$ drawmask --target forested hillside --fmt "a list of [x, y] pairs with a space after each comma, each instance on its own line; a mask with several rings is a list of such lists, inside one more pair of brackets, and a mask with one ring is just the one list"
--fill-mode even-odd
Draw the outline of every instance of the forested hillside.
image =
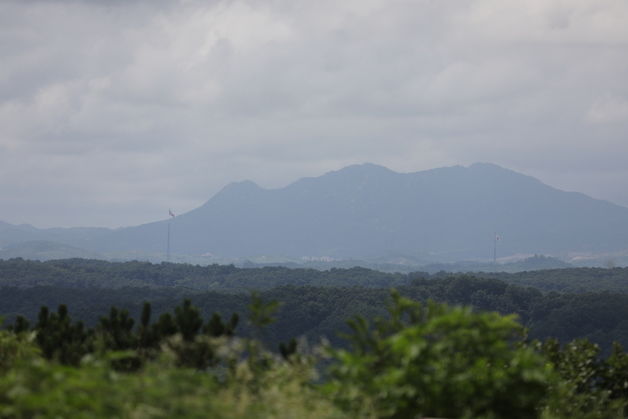
[[[193, 291], [248, 292], [252, 290], [265, 290], [280, 286], [349, 287], [388, 288], [407, 285], [416, 279], [436, 279], [460, 275], [463, 273], [438, 272], [431, 274], [426, 272], [388, 273], [359, 267], [347, 268], [333, 268], [325, 270], [269, 266], [252, 268], [238, 268], [232, 265], [216, 265], [203, 266], [186, 264], [137, 262], [108, 262], [100, 260], [78, 259], [54, 260], [43, 262], [17, 259], [0, 260], [0, 287], [5, 286], [24, 288], [35, 286], [58, 286], [72, 288], [169, 287], [183, 288]], [[523, 286], [531, 286], [545, 292], [553, 291], [575, 293], [610, 291], [623, 293], [628, 292], [628, 268], [565, 268], [528, 271], [515, 273], [497, 272], [472, 272], [474, 277], [496, 279]]]
[[[131, 316], [137, 319], [144, 301], [150, 301], [157, 314], [173, 309], [184, 298], [190, 298], [206, 316], [216, 312], [226, 315], [233, 312], [244, 313], [252, 290], [261, 291], [263, 298], [281, 302], [279, 320], [268, 328], [264, 339], [270, 344], [304, 335], [311, 341], [317, 341], [323, 336], [338, 343], [338, 332], [347, 331], [345, 321], [353, 315], [362, 315], [369, 318], [384, 312], [390, 288], [396, 288], [403, 295], [419, 301], [431, 300], [472, 306], [479, 310], [494, 310], [504, 314], [517, 314], [522, 324], [530, 329], [530, 336], [540, 338], [555, 337], [564, 342], [577, 338], [589, 338], [608, 351], [614, 339], [628, 346], [628, 319], [627, 269], [570, 269], [508, 274], [479, 274], [475, 276], [460, 274], [390, 274], [359, 268], [322, 271], [304, 269], [270, 268], [241, 269], [230, 266], [200, 266], [135, 262], [115, 263], [77, 259], [45, 262], [37, 262], [15, 259], [0, 262], [0, 314], [12, 319], [18, 314], [34, 320], [42, 304], [53, 308], [66, 303], [72, 310], [72, 315], [90, 325], [96, 325], [100, 315], [114, 305], [129, 310]], [[248, 329], [243, 325], [242, 332], [247, 335]]]
[[624, 293], [628, 292], [628, 268], [576, 268], [554, 269], [520, 272], [506, 275], [501, 273], [480, 273], [481, 277], [500, 279], [508, 281], [525, 286], [531, 286], [547, 292], [551, 291], [577, 293], [596, 291], [602, 291], [619, 292]]

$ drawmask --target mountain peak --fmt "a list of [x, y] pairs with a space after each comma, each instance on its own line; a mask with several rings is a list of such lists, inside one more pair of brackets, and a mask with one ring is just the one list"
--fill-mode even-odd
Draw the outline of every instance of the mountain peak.
[[[206, 208], [212, 202], [219, 200], [230, 199], [234, 197], [242, 198], [253, 195], [257, 192], [266, 190], [262, 188], [254, 182], [249, 180], [245, 180], [243, 181], [233, 182], [228, 184], [224, 187], [204, 204], [204, 205], [199, 208]], [[192, 210], [193, 212], [197, 210]]]
[[243, 180], [245, 181], [233, 182], [227, 185], [223, 188], [221, 192], [227, 192], [225, 191], [233, 192], [231, 191], [246, 192], [259, 190], [263, 189], [254, 182], [250, 180]]
[[344, 168], [339, 170], [340, 171], [350, 170], [351, 171], [373, 171], [388, 172], [392, 172], [391, 170], [383, 166], [368, 162], [350, 165]]
[[397, 174], [397, 173], [383, 166], [371, 163], [364, 163], [360, 164], [350, 165], [338, 170], [329, 172], [323, 176], [334, 175], [356, 175], [360, 176], [365, 175], [378, 175]]
[[511, 172], [512, 170], [507, 169], [496, 164], [487, 162], [477, 162], [470, 165], [469, 168], [470, 169], [495, 170], [506, 171]]

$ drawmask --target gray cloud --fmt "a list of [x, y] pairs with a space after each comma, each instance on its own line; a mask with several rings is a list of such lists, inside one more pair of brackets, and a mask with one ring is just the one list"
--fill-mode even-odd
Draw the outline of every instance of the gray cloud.
[[353, 163], [371, 161], [405, 172], [446, 165], [490, 161], [533, 175], [552, 185], [628, 205], [626, 162], [628, 158], [628, 5], [622, 0], [531, 1], [514, 3], [495, 0], [472, 0], [459, 2], [409, 1], [194, 1], [67, 1], [8, 1], [0, 3], [0, 193], [3, 198], [0, 220], [41, 225], [128, 225], [162, 218], [169, 206], [181, 212], [200, 204], [228, 182], [250, 178], [267, 187], [277, 187], [303, 176], [312, 176]]

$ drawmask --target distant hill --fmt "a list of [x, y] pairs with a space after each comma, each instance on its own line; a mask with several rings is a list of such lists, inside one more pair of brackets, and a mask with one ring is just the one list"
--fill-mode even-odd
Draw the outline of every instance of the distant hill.
[[501, 261], [497, 263], [476, 261], [465, 261], [446, 263], [432, 263], [423, 265], [411, 264], [406, 261], [399, 261], [379, 262], [375, 260], [362, 260], [348, 259], [328, 261], [275, 262], [271, 263], [257, 263], [250, 261], [245, 261], [237, 264], [236, 266], [247, 268], [275, 267], [279, 266], [296, 269], [315, 269], [319, 270], [342, 269], [348, 269], [356, 266], [383, 272], [414, 273], [418, 272], [429, 274], [435, 274], [443, 272], [450, 273], [514, 273], [519, 272], [571, 268], [575, 266], [557, 258], [541, 255], [536, 255], [513, 261]]
[[478, 262], [473, 261], [449, 263], [441, 263], [422, 266], [420, 270], [432, 274], [439, 272], [468, 273], [504, 272], [509, 273], [532, 271], [537, 271], [551, 269], [563, 269], [573, 267], [572, 265], [556, 258], [539, 255], [512, 262], [500, 263]]
[[[194, 255], [210, 254], [226, 258], [241, 258], [271, 256], [279, 258], [324, 257], [339, 259], [362, 259], [406, 257], [418, 264], [492, 258], [494, 233], [499, 233], [498, 257], [520, 254], [562, 255], [571, 252], [610, 252], [628, 248], [628, 208], [592, 198], [579, 193], [559, 191], [535, 179], [491, 164], [475, 164], [468, 167], [455, 166], [412, 173], [397, 173], [380, 166], [364, 164], [352, 166], [314, 178], [305, 178], [279, 189], [264, 189], [249, 181], [230, 184], [200, 207], [177, 217], [171, 224], [172, 253]], [[58, 232], [56, 241], [97, 252], [165, 254], [168, 219], [135, 227], [102, 231], [77, 231], [69, 238]]]
[[0, 259], [8, 259], [20, 257], [25, 259], [45, 261], [58, 259], [79, 258], [91, 259], [103, 257], [96, 253], [83, 249], [59, 243], [39, 240], [14, 243], [4, 248], [0, 249]]
[[0, 248], [18, 244], [21, 243], [43, 241], [47, 242], [84, 247], [94, 246], [94, 242], [114, 230], [104, 228], [80, 227], [72, 228], [57, 228], [39, 229], [27, 224], [15, 225], [0, 221]]

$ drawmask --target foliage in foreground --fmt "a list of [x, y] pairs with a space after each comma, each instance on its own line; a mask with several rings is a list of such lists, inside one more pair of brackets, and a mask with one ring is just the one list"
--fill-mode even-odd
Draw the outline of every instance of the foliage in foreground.
[[[50, 417], [156, 417], [295, 418], [387, 417], [560, 418], [624, 418], [628, 397], [628, 357], [619, 346], [608, 359], [600, 360], [598, 347], [585, 341], [575, 341], [561, 348], [556, 341], [526, 343], [522, 329], [514, 317], [433, 303], [421, 304], [394, 294], [388, 316], [370, 324], [362, 318], [351, 320], [350, 349], [297, 350], [296, 341], [281, 345], [281, 356], [265, 350], [259, 340], [233, 336], [237, 319], [225, 322], [215, 316], [205, 321], [188, 301], [152, 324], [148, 307], [136, 329], [126, 313], [113, 309], [94, 331], [72, 322], [64, 307], [53, 313], [43, 310], [38, 323], [32, 328], [22, 319], [0, 335], [0, 418]], [[262, 335], [264, 326], [272, 321], [278, 305], [255, 298], [250, 306], [252, 326]], [[317, 373], [317, 364], [326, 355], [328, 368], [322, 380]]]
[[495, 313], [473, 314], [469, 308], [452, 308], [434, 303], [421, 305], [395, 294], [390, 319], [379, 320], [374, 328], [369, 328], [361, 318], [350, 322], [354, 333], [350, 336], [353, 346], [351, 350], [337, 350], [335, 355], [341, 362], [332, 368], [334, 379], [325, 386], [342, 405], [355, 409], [371, 400], [380, 416], [406, 418], [419, 413], [425, 416], [448, 417], [500, 417], [523, 418], [534, 417], [546, 394], [553, 378], [552, 369], [539, 354], [526, 347], [517, 347], [513, 340], [521, 329], [512, 316], [501, 316]]
[[343, 412], [306, 383], [310, 382], [312, 370], [309, 365], [278, 364], [261, 372], [242, 361], [229, 372], [218, 369], [201, 372], [190, 368], [178, 367], [172, 355], [166, 353], [158, 360], [147, 363], [142, 370], [132, 373], [118, 372], [113, 366], [117, 358], [126, 355], [113, 353], [102, 359], [86, 357], [78, 368], [47, 361], [41, 358], [22, 358], [11, 367], [0, 381], [0, 418], [56, 417], [79, 418], [109, 418], [113, 417], [138, 418], [206, 417], [219, 418], [296, 418], [347, 417]]

